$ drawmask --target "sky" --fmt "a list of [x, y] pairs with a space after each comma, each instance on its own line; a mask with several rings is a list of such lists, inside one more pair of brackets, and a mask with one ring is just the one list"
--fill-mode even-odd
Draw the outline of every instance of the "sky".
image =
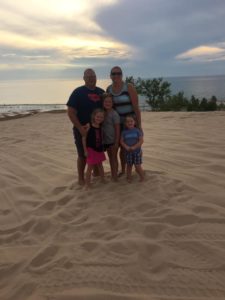
[[0, 80], [6, 79], [81, 78], [84, 69], [91, 67], [96, 71], [98, 78], [108, 78], [111, 68], [116, 65], [121, 66], [125, 75], [145, 78], [179, 76], [217, 75], [225, 74], [225, 1], [221, 0], [119, 0], [0, 0]]

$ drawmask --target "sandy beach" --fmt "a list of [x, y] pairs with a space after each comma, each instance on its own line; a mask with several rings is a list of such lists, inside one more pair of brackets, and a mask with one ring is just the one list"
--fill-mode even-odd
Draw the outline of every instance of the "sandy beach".
[[143, 167], [146, 172], [146, 181], [141, 183], [137, 175], [133, 173], [133, 183], [129, 184], [122, 176], [117, 184], [110, 181], [108, 161], [104, 164], [108, 183], [102, 184], [95, 177], [92, 190], [87, 190], [77, 185], [76, 160], [76, 153], [72, 135], [72, 127], [65, 113], [36, 113], [25, 118], [9, 119], [0, 123], [0, 300], [127, 300], [218, 300], [225, 299], [225, 112], [209, 112], [205, 113], [191, 112], [143, 112], [144, 141], [143, 150]]

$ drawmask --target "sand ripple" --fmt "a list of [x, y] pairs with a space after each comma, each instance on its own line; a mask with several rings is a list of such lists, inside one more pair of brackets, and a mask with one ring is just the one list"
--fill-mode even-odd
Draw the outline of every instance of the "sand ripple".
[[[225, 115], [222, 111], [211, 113], [143, 113], [145, 138], [144, 153], [144, 167], [146, 171], [146, 181], [139, 184], [137, 176], [133, 174], [133, 183], [129, 185], [122, 176], [118, 183], [112, 183], [107, 175], [108, 183], [103, 185], [95, 178], [92, 190], [86, 190], [76, 185], [74, 146], [69, 122], [65, 114], [38, 114], [25, 118], [0, 122], [1, 156], [0, 183], [1, 187], [0, 228], [0, 298], [4, 300], [74, 300], [78, 299], [103, 300], [107, 299], [124, 300], [128, 299], [187, 300], [214, 300], [225, 299], [225, 209], [224, 194], [225, 170], [224, 141]], [[106, 172], [110, 168], [106, 163]]]

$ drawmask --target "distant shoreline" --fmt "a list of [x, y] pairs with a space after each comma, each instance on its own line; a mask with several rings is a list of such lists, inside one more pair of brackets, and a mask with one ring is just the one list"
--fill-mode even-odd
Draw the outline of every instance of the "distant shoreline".
[[43, 114], [48, 113], [55, 114], [64, 113], [67, 111], [65, 110], [56, 110], [46, 111], [34, 110], [32, 111], [28, 111], [24, 113], [6, 113], [0, 113], [0, 122], [2, 121], [6, 121], [18, 119], [32, 116], [36, 114]]
[[[63, 79], [47, 79], [25, 80], [0, 80], [0, 88], [1, 92], [0, 99], [0, 106], [5, 104], [6, 105], [15, 104], [19, 105], [32, 103], [33, 104], [40, 104], [38, 103], [53, 105], [53, 103], [58, 104], [62, 103], [62, 105], [66, 103], [70, 95], [75, 88], [83, 84], [83, 80], [61, 78]], [[185, 97], [189, 98], [193, 95], [197, 98], [202, 99], [203, 97], [209, 99], [214, 95], [219, 101], [225, 99], [225, 75], [188, 76], [146, 76], [124, 73], [124, 79], [128, 76], [147, 78], [151, 79], [156, 78], [163, 78], [164, 81], [168, 81], [171, 85], [170, 87], [172, 96], [173, 95], [183, 91]], [[111, 83], [110, 78], [104, 79], [98, 77], [97, 85], [105, 89]], [[140, 103], [142, 99], [140, 95]], [[44, 98], [45, 103], [42, 102]]]

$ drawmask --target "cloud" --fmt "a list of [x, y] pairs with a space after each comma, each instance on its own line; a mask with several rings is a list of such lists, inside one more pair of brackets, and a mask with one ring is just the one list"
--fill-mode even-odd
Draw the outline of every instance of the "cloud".
[[66, 67], [70, 68], [75, 67], [80, 58], [102, 58], [107, 57], [112, 59], [115, 55], [119, 58], [130, 57], [130, 50], [125, 43], [121, 43], [110, 37], [106, 37], [102, 29], [94, 19], [95, 13], [99, 7], [116, 4], [117, 0], [86, 0], [82, 1], [62, 0], [55, 1], [35, 0], [31, 2], [28, 0], [22, 0], [16, 4], [11, 0], [2, 0], [0, 6], [0, 17], [2, 20], [0, 32], [1, 37], [0, 46], [0, 55], [1, 69], [19, 68], [23, 65], [24, 68], [30, 69], [31, 67], [41, 69], [56, 68], [61, 69]]
[[[225, 2], [222, 0], [216, 0], [213, 2], [209, 0], [178, 0], [172, 0], [168, 1], [162, 0], [140, 0], [132, 3], [128, 0], [123, 0], [111, 7], [104, 7], [95, 18], [108, 35], [128, 45], [135, 50], [132, 60], [135, 66], [132, 70], [137, 74], [152, 75], [187, 75], [191, 73], [201, 72], [202, 67], [192, 65], [191, 61], [177, 60], [177, 56], [191, 49], [197, 48], [203, 45], [211, 45], [225, 41], [224, 33], [225, 21]], [[217, 72], [219, 66], [215, 65], [214, 71], [211, 64], [208, 68], [209, 72]], [[223, 60], [223, 56], [218, 55], [217, 58]]]
[[[141, 0], [137, 1], [123, 0], [47, 0], [21, 0], [16, 2], [12, 0], [1, 0], [0, 7], [1, 28], [0, 33], [1, 37], [0, 46], [0, 68], [13, 71], [14, 67], [23, 68], [28, 72], [32, 69], [38, 71], [41, 77], [49, 72], [71, 76], [71, 70], [90, 66], [99, 69], [104, 74], [103, 67], [107, 70], [115, 64], [120, 65], [127, 71], [128, 75], [141, 76], [161, 76], [199, 74], [203, 72], [220, 73], [222, 68], [218, 62], [224, 60], [224, 50], [225, 4], [224, 0], [178, 0]], [[0, 75], [4, 76], [3, 70]]]
[[177, 59], [180, 60], [184, 60], [196, 62], [209, 62], [221, 60], [225, 60], [225, 45], [224, 43], [224, 47], [210, 46], [200, 46], [189, 50], [176, 56]]

